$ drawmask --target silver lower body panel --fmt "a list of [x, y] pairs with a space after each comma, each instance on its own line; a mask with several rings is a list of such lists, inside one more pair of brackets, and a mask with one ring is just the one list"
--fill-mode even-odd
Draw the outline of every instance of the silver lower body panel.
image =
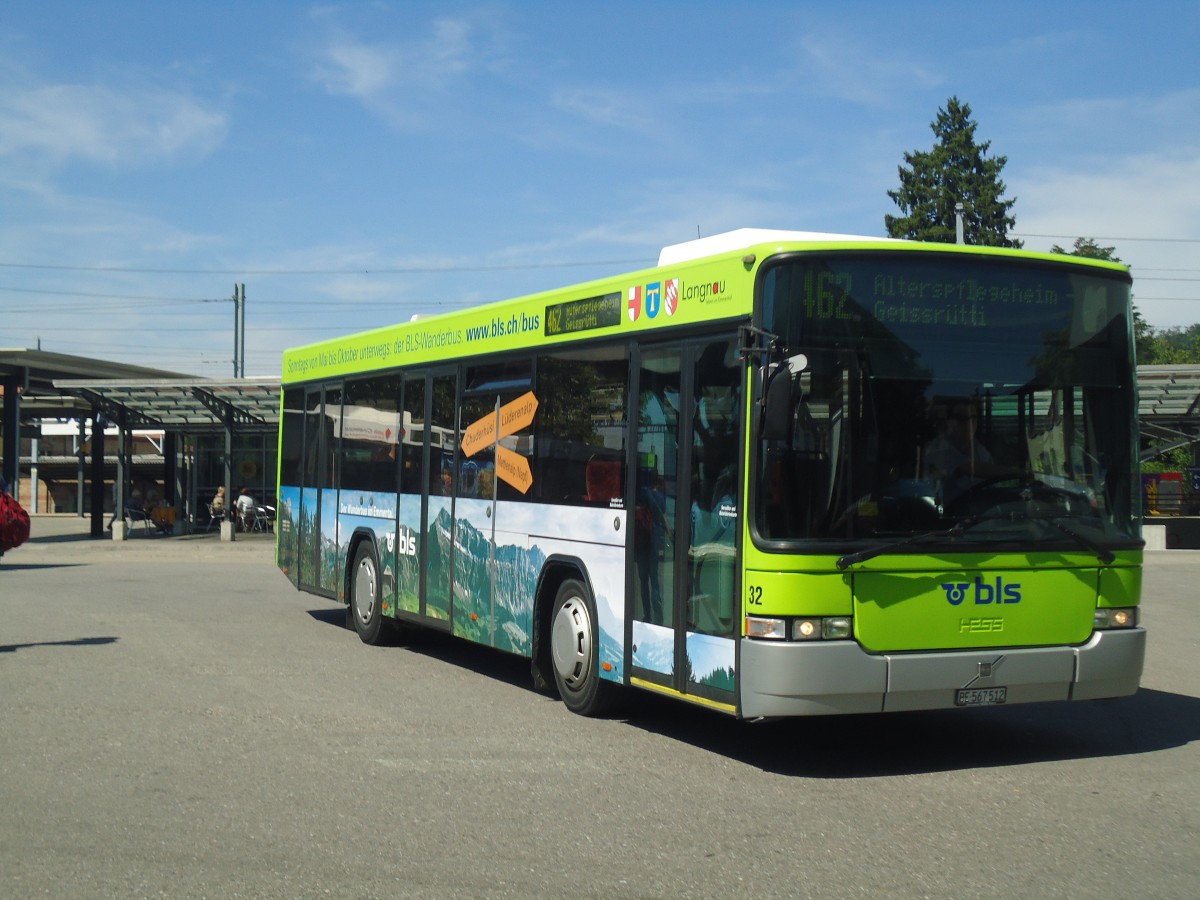
[[741, 716], [757, 718], [953, 708], [958, 689], [1005, 687], [1005, 704], [1060, 700], [1096, 699], [1131, 695], [1137, 691], [1144, 664], [1145, 630], [1137, 629], [1097, 632], [1082, 646], [884, 654], [869, 654], [853, 641], [818, 643], [781, 643], [744, 639], [741, 643], [740, 684]]

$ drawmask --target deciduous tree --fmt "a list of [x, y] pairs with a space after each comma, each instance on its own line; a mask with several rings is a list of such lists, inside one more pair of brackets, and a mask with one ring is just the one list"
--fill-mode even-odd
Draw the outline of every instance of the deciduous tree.
[[1072, 250], [1067, 250], [1056, 244], [1051, 247], [1051, 253], [1070, 255], [1074, 255], [1092, 259], [1106, 260], [1121, 263], [1121, 259], [1115, 255], [1115, 247], [1104, 247], [1099, 245], [1095, 239], [1087, 237], [1080, 237], [1075, 240]]

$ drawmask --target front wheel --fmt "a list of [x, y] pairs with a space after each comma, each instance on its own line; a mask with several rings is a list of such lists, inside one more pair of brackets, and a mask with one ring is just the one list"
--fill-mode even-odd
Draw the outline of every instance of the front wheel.
[[551, 651], [555, 681], [564, 704], [573, 712], [587, 716], [599, 715], [612, 705], [617, 685], [599, 678], [599, 636], [594, 613], [594, 604], [586, 587], [582, 582], [572, 579], [563, 583], [556, 596], [551, 619]]
[[357, 548], [351, 570], [348, 616], [352, 622], [362, 642], [373, 645], [380, 643], [383, 630], [383, 623], [380, 600], [381, 590], [378, 565], [371, 542], [363, 540]]

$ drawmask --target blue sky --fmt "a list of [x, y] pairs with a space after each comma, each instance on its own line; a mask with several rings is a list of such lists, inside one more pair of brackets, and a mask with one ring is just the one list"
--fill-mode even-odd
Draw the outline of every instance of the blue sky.
[[1136, 304], [1150, 324], [1166, 328], [1200, 319], [1200, 3], [949, 3], [481, 2], [71, 2], [6, 0], [0, 20], [0, 347], [33, 347], [225, 378], [232, 374], [232, 285], [246, 284], [247, 375], [278, 374], [284, 347], [436, 312], [610, 275], [653, 263], [662, 245], [745, 226], [881, 234], [903, 153], [932, 147], [930, 122], [952, 94], [971, 105], [979, 138], [1009, 160], [1003, 175], [1025, 245], [1036, 250], [1094, 236], [1134, 267]]

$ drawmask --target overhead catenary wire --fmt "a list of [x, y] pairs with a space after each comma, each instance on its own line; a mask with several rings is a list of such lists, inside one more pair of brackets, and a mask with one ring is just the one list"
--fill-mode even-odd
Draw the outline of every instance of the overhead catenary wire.
[[176, 275], [271, 276], [437, 274], [460, 272], [473, 273], [493, 271], [510, 271], [620, 265], [646, 266], [653, 263], [644, 258], [633, 260], [606, 260], [497, 264], [467, 266], [463, 265], [353, 268], [343, 269], [221, 269], [151, 268], [0, 262], [0, 268], [27, 269], [80, 272], [100, 272], [130, 274], [171, 274]]
[[[1137, 237], [1119, 237], [1099, 235], [1083, 235], [1093, 241], [1112, 241], [1174, 243], [1185, 243], [1200, 244], [1200, 238]], [[1072, 240], [1078, 239], [1079, 235], [1046, 234], [1009, 232], [1010, 236], [1023, 239], [1028, 238]]]

